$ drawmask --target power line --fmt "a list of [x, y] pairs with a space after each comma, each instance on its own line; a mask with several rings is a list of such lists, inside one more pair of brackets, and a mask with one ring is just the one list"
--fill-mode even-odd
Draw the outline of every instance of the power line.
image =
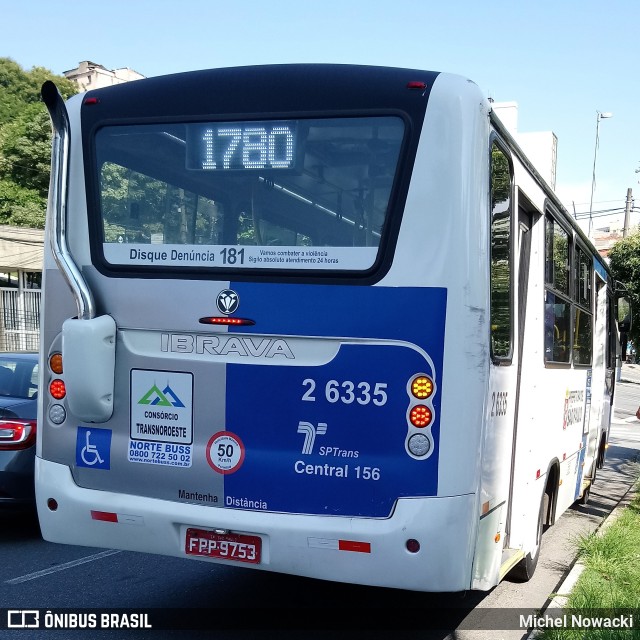
[[0, 258], [0, 262], [5, 259], [18, 257], [23, 258], [27, 260], [38, 258], [42, 255], [42, 249], [38, 250], [34, 250], [30, 252], [24, 252], [20, 251], [16, 253], [8, 254], [3, 254]]
[[[592, 217], [603, 217], [616, 215], [621, 214], [625, 212], [625, 208], [618, 208], [614, 209], [602, 210], [595, 212], [593, 212]], [[589, 212], [582, 212], [584, 213], [579, 213], [574, 216], [577, 219], [584, 219], [589, 217]], [[632, 207], [631, 210], [633, 212], [640, 212], [640, 207]]]

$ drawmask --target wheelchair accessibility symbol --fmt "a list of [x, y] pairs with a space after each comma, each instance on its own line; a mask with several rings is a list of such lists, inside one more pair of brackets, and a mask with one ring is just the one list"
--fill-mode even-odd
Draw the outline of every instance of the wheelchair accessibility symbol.
[[78, 427], [76, 443], [76, 466], [100, 469], [110, 469], [111, 430], [94, 428]]

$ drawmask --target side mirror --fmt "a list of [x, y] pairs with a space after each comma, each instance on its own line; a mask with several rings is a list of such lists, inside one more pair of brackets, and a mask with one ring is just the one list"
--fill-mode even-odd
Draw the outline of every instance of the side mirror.
[[84, 422], [100, 423], [109, 420], [113, 412], [116, 334], [116, 325], [112, 316], [105, 315], [90, 319], [66, 319], [62, 327], [62, 349], [65, 366], [65, 383], [67, 391], [67, 401], [70, 410], [76, 418]]
[[619, 332], [628, 334], [630, 332], [632, 325], [632, 310], [630, 302], [626, 297], [618, 297], [616, 301], [617, 303], [617, 319]]

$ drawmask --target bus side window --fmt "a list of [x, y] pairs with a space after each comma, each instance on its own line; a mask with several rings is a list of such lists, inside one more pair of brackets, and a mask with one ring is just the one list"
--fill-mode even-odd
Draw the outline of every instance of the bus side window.
[[490, 187], [491, 203], [491, 353], [494, 363], [507, 364], [511, 362], [513, 348], [512, 263], [512, 172], [509, 158], [501, 148], [494, 142], [491, 149], [491, 183]]
[[562, 363], [570, 363], [571, 355], [571, 305], [569, 296], [570, 290], [570, 238], [568, 232], [558, 224], [548, 212], [546, 216], [545, 269], [545, 352], [544, 356], [545, 362]]
[[573, 313], [573, 364], [591, 365], [593, 355], [593, 295], [592, 286], [593, 272], [592, 261], [583, 248], [578, 245], [575, 250], [574, 288], [573, 295], [574, 306]]

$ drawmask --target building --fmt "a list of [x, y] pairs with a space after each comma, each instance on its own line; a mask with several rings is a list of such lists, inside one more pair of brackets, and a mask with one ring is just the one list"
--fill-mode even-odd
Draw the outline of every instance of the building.
[[557, 150], [557, 136], [551, 131], [520, 133], [518, 129], [518, 104], [514, 102], [494, 102], [492, 106], [494, 111], [545, 181], [555, 192], [556, 184]]
[[625, 231], [624, 226], [618, 223], [615, 223], [604, 227], [598, 228], [593, 231], [591, 239], [598, 250], [601, 256], [607, 260], [610, 251], [613, 246], [627, 236], [638, 232], [638, 227], [631, 227]]
[[40, 229], [0, 225], [0, 350], [9, 351], [37, 351], [39, 347], [40, 310], [44, 231]]
[[133, 70], [128, 68], [123, 68], [110, 70], [99, 64], [88, 61], [82, 61], [77, 68], [63, 72], [65, 77], [77, 83], [82, 91], [106, 87], [140, 79], [144, 79], [144, 76]]

